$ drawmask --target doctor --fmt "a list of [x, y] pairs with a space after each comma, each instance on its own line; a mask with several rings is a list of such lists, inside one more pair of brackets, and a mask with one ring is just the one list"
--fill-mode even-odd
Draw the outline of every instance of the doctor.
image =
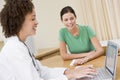
[[[92, 75], [96, 73], [95, 69], [91, 66], [86, 66], [71, 70], [64, 68], [49, 68], [42, 65], [41, 65], [39, 61], [35, 60], [34, 56], [31, 54], [29, 49], [25, 43], [24, 43], [27, 37], [35, 34], [38, 22], [37, 23], [36, 16], [34, 6], [31, 0], [5, 0], [6, 2], [6, 3], [0, 14], [0, 20], [4, 34], [7, 39], [7, 41], [1, 51], [0, 56], [0, 80], [68, 80], [80, 78], [87, 77], [93, 77]], [[89, 74], [93, 74], [91, 75]]]

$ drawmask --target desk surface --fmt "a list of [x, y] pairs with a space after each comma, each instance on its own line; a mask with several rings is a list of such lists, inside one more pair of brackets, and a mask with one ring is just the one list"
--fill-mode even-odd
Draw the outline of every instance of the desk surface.
[[48, 48], [44, 49], [40, 49], [36, 55], [35, 53], [35, 58], [40, 59], [41, 58], [42, 59], [44, 57], [49, 55], [50, 57], [50, 55], [59, 51], [59, 48]]
[[[57, 55], [47, 59], [41, 60], [41, 62], [43, 65], [49, 66], [49, 67], [68, 67], [68, 68], [73, 68], [71, 66], [68, 65], [70, 64], [71, 60], [65, 61], [61, 57], [60, 55]], [[94, 65], [95, 68], [97, 68], [97, 67], [104, 67], [104, 64], [105, 64], [105, 56], [102, 56], [98, 58], [88, 62], [85, 64], [84, 65], [91, 65], [91, 64]], [[120, 80], [120, 56], [118, 56], [118, 60], [117, 59], [116, 80]], [[75, 66], [73, 66], [74, 68]], [[83, 66], [83, 65], [82, 65]]]
[[4, 44], [4, 42], [2, 41], [0, 41], [0, 50], [1, 50]]

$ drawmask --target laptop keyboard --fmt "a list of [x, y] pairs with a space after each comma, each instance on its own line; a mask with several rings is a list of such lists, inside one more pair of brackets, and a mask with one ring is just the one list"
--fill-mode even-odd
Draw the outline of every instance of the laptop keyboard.
[[92, 79], [90, 80], [101, 80], [106, 79], [104, 80], [109, 80], [110, 76], [111, 77], [107, 71], [103, 68], [97, 68], [97, 72], [98, 74]]
[[98, 68], [96, 69], [98, 74], [93, 77], [95, 78], [88, 78], [76, 79], [79, 80], [113, 80], [109, 77], [111, 77], [107, 71], [103, 68]]

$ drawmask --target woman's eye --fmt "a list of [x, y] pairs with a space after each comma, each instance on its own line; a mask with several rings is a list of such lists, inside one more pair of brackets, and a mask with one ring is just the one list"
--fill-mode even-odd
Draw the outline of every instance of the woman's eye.
[[73, 18], [73, 17], [69, 19], [71, 20], [75, 19]]
[[67, 19], [63, 20], [66, 21], [67, 21]]
[[31, 20], [34, 21], [36, 19], [34, 18]]

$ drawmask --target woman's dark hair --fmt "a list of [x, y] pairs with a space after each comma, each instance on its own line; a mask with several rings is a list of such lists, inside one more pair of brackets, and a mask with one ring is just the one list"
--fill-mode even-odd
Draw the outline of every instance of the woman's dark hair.
[[32, 4], [31, 0], [5, 0], [6, 4], [5, 3], [4, 7], [0, 13], [0, 20], [3, 30], [2, 31], [4, 34], [6, 38], [11, 36], [18, 35], [19, 32], [25, 19], [25, 17], [27, 14], [32, 12], [34, 7], [33, 2]]
[[62, 16], [67, 13], [69, 12], [74, 14], [75, 18], [76, 16], [75, 12], [73, 8], [69, 6], [67, 6], [63, 8], [60, 13], [61, 20], [62, 20]]

